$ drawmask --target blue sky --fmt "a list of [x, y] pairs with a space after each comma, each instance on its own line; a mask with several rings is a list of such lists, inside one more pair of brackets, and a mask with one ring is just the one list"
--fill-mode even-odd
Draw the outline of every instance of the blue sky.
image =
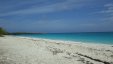
[[7, 31], [12, 32], [47, 32], [51, 33], [56, 32], [54, 33], [59, 32], [57, 33], [62, 32], [100, 32], [113, 31], [113, 0], [0, 0], [0, 27], [2, 27], [6, 29]]

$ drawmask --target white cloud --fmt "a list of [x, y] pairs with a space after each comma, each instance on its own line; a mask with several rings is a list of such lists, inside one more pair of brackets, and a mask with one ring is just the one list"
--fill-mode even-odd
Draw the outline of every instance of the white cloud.
[[31, 7], [27, 9], [21, 9], [16, 11], [4, 13], [1, 13], [0, 16], [4, 16], [13, 15], [26, 14], [31, 14], [44, 13], [54, 12], [58, 11], [69, 10], [74, 8], [78, 8], [84, 5], [86, 1], [87, 3], [88, 0], [83, 1], [85, 0], [64, 0], [64, 1], [53, 4], [46, 5], [44, 6], [39, 6], [41, 7], [37, 6]]
[[110, 4], [105, 4], [104, 7], [112, 7], [113, 5], [112, 3], [108, 3]]
[[105, 14], [107, 16], [102, 20], [107, 21], [111, 21], [109, 22], [113, 21], [113, 4], [109, 3], [110, 4], [105, 4], [104, 7], [105, 9], [101, 11], [97, 12], [100, 13]]

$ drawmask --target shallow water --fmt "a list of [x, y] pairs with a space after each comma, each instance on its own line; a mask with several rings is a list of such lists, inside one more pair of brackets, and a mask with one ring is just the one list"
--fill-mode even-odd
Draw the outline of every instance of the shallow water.
[[85, 33], [58, 33], [44, 34], [27, 34], [15, 35], [18, 36], [30, 37], [37, 38], [42, 38], [49, 39], [60, 40], [73, 41], [78, 42], [91, 43], [96, 43], [109, 44], [113, 44], [113, 32], [89, 32]]

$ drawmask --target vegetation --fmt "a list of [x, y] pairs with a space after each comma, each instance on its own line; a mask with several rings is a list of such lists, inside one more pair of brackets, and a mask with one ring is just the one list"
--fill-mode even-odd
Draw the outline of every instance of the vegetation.
[[13, 33], [8, 33], [11, 35], [16, 35], [27, 34], [43, 34], [41, 33], [37, 33], [25, 32], [15, 32]]
[[24, 32], [16, 32], [10, 33], [5, 30], [1, 27], [0, 28], [0, 36], [7, 35], [14, 35], [27, 34], [43, 34], [41, 33], [36, 33]]
[[0, 36], [7, 35], [8, 33], [8, 32], [4, 30], [4, 29], [0, 27]]

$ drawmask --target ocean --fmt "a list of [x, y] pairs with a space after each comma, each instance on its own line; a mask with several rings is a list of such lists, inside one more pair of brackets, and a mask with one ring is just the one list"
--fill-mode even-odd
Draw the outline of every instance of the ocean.
[[49, 39], [58, 40], [71, 41], [79, 42], [88, 43], [97, 43], [101, 44], [99, 43], [106, 44], [113, 44], [113, 32], [87, 32], [83, 33], [55, 33], [41, 34], [27, 34], [15, 35], [18, 36], [29, 37], [36, 38], [40, 38]]

